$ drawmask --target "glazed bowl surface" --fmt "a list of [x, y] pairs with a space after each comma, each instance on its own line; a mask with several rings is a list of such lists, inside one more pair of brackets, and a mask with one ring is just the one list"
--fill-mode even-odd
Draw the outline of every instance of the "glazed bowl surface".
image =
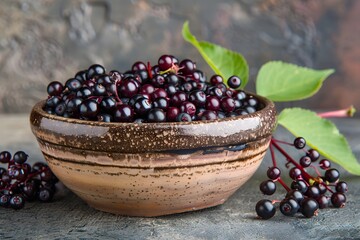
[[201, 209], [218, 205], [223, 203], [252, 176], [260, 164], [268, 147], [273, 129], [276, 123], [276, 112], [273, 102], [256, 95], [264, 106], [260, 111], [246, 115], [208, 121], [153, 123], [108, 123], [65, 118], [46, 113], [43, 109], [45, 101], [41, 101], [34, 106], [30, 116], [31, 128], [46, 160], [55, 175], [72, 191], [95, 209], [128, 216], [158, 216]]

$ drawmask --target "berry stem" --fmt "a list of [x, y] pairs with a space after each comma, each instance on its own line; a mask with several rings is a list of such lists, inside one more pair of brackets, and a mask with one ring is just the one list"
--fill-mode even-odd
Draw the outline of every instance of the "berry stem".
[[293, 164], [298, 168], [300, 169], [302, 173], [305, 180], [308, 181], [313, 178], [308, 174], [301, 165], [296, 162], [284, 149], [280, 147], [276, 141], [272, 138], [271, 140], [271, 144], [285, 157], [287, 161], [292, 163]]
[[153, 78], [151, 68], [152, 68], [150, 62], [147, 62], [147, 71], [149, 75], [150, 78]]
[[118, 80], [116, 80], [115, 85], [116, 86], [115, 89], [115, 97], [118, 103], [121, 104], [122, 104], [122, 102], [120, 98], [119, 97], [117, 88], [119, 83], [121, 82]]
[[316, 167], [312, 165], [310, 166], [309, 167], [313, 168], [318, 176], [321, 176], [321, 174], [317, 168], [318, 167]]
[[327, 112], [319, 113], [317, 115], [323, 118], [327, 118], [342, 117], [352, 117], [356, 111], [356, 110], [353, 106], [349, 106], [349, 107], [344, 109], [332, 111]]
[[333, 194], [334, 192], [326, 183], [322, 182], [319, 183], [326, 187], [327, 190]]
[[294, 146], [294, 144], [290, 143], [280, 140], [273, 138], [273, 140], [279, 143], [291, 146]]
[[291, 190], [281, 178], [278, 178], [277, 180], [284, 188], [287, 192], [291, 191]]
[[274, 150], [272, 144], [270, 144], [270, 149], [271, 157], [273, 164], [274, 167], [277, 167], [277, 162], [276, 162]]

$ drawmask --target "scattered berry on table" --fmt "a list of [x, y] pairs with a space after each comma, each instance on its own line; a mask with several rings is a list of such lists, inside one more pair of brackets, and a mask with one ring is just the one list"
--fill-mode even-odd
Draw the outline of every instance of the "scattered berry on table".
[[[257, 203], [255, 208], [258, 216], [263, 219], [268, 219], [274, 216], [277, 206], [283, 215], [288, 216], [295, 216], [299, 213], [308, 218], [319, 215], [319, 210], [330, 207], [341, 208], [345, 206], [347, 200], [345, 194], [348, 190], [348, 186], [346, 182], [340, 180], [340, 174], [337, 169], [331, 168], [331, 164], [329, 160], [323, 159], [317, 162], [320, 157], [320, 153], [315, 149], [310, 149], [306, 150], [306, 140], [302, 137], [296, 137], [292, 143], [282, 141], [272, 138], [270, 142], [270, 149], [273, 166], [269, 167], [267, 171], [267, 175], [268, 179], [261, 182], [259, 187], [261, 192], [265, 195], [274, 195], [277, 190], [277, 183], [287, 191], [285, 197], [281, 200], [261, 200]], [[289, 185], [284, 181], [289, 179], [285, 179], [277, 165], [275, 149], [285, 158], [285, 165], [288, 170], [288, 174], [290, 178], [290, 183]], [[299, 154], [298, 160], [291, 156], [282, 145], [294, 148], [298, 150]]]
[[38, 200], [42, 202], [48, 202], [52, 200], [56, 190], [55, 184], [59, 181], [45, 163], [38, 162], [30, 166], [30, 164], [26, 163], [28, 156], [25, 152], [21, 151], [16, 152], [12, 157], [9, 151], [2, 151], [0, 154], [0, 162], [7, 165], [6, 168], [0, 167], [0, 206], [12, 208], [16, 210], [23, 208], [26, 201], [31, 201]]

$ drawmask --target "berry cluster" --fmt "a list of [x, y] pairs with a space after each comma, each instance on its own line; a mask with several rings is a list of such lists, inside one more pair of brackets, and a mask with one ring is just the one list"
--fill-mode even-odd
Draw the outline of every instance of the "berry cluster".
[[51, 201], [56, 191], [55, 184], [58, 180], [46, 164], [38, 162], [30, 166], [30, 164], [26, 163], [28, 156], [25, 152], [21, 151], [16, 152], [12, 158], [11, 154], [7, 151], [0, 152], [0, 163], [7, 164], [7, 169], [0, 166], [0, 206], [6, 207], [10, 207], [14, 209], [20, 209], [24, 207], [26, 201], [31, 201], [38, 200], [42, 202], [47, 202]]
[[[318, 210], [329, 207], [331, 202], [333, 207], [340, 208], [345, 206], [346, 198], [345, 194], [348, 189], [347, 183], [339, 180], [340, 175], [338, 170], [331, 167], [330, 161], [326, 159], [319, 160], [320, 156], [319, 152], [314, 149], [305, 150], [306, 142], [304, 138], [298, 137], [291, 143], [280, 141], [273, 138], [270, 144], [271, 155], [273, 162], [273, 166], [269, 168], [267, 172], [268, 180], [263, 181], [260, 185], [260, 191], [266, 195], [271, 195], [275, 193], [276, 189], [276, 181], [288, 191], [285, 197], [282, 201], [276, 200], [271, 201], [267, 199], [260, 200], [256, 205], [256, 211], [258, 216], [263, 219], [268, 219], [274, 216], [276, 211], [274, 204], [279, 202], [279, 208], [282, 214], [286, 216], [293, 216], [299, 212], [304, 216], [309, 218], [318, 214]], [[287, 162], [285, 167], [289, 168], [289, 176], [292, 180], [290, 187], [285, 183], [281, 177], [281, 172], [276, 163], [274, 149], [278, 150], [285, 158]], [[280, 144], [290, 145], [305, 153], [297, 161], [291, 157]], [[311, 175], [309, 170], [313, 170], [315, 174]], [[318, 168], [322, 169], [325, 172], [321, 173]]]
[[147, 122], [181, 122], [201, 120], [210, 120], [252, 113], [260, 109], [261, 105], [257, 98], [240, 90], [235, 90], [241, 86], [241, 79], [234, 75], [225, 81], [220, 75], [213, 75], [208, 82], [203, 72], [197, 69], [195, 63], [187, 58], [179, 62], [176, 57], [169, 55], [162, 55], [158, 60], [158, 64], [154, 66], [138, 61], [133, 64], [131, 70], [121, 73], [115, 69], [107, 73], [103, 66], [96, 64], [89, 67], [89, 69], [78, 72], [74, 77], [66, 81], [65, 85], [56, 81], [50, 83], [47, 88], [48, 96], [44, 109], [48, 113], [69, 118], [108, 122], [134, 122], [138, 123]]

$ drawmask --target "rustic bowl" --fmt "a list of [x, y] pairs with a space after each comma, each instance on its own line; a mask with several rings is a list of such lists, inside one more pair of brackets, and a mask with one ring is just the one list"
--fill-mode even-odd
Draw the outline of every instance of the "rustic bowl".
[[46, 113], [43, 109], [45, 101], [41, 101], [34, 106], [30, 117], [31, 127], [45, 158], [53, 172], [68, 188], [94, 208], [111, 213], [132, 216], [156, 216], [197, 210], [222, 204], [243, 184], [251, 177], [261, 163], [267, 149], [276, 120], [274, 104], [267, 99], [257, 96], [264, 106], [262, 110], [248, 115], [209, 121], [198, 121], [182, 123], [107, 123], [65, 118]]

